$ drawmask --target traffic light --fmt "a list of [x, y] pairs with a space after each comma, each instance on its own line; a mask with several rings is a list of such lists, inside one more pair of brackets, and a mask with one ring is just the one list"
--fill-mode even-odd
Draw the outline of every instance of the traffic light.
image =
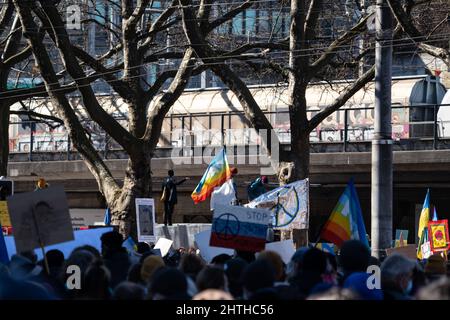
[[12, 180], [7, 180], [1, 179], [0, 182], [0, 201], [6, 201], [6, 198], [14, 194], [14, 184]]

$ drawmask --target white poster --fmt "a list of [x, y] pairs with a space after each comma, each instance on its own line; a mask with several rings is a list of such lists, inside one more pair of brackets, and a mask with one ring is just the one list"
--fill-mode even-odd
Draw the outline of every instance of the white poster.
[[155, 210], [154, 199], [146, 198], [136, 198], [136, 218], [138, 238], [139, 242], [156, 242], [155, 229], [154, 231], [155, 223]]

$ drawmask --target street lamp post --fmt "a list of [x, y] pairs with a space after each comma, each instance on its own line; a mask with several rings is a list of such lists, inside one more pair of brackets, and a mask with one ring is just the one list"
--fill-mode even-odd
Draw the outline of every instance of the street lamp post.
[[391, 109], [391, 80], [392, 58], [392, 15], [386, 0], [377, 0], [376, 5], [376, 45], [375, 62], [376, 66], [375, 81], [375, 109], [374, 134], [372, 142], [371, 211], [371, 240], [372, 255], [378, 258], [382, 257], [386, 248], [391, 247], [392, 240], [393, 180], [393, 174], [392, 165], [393, 161], [392, 142]]

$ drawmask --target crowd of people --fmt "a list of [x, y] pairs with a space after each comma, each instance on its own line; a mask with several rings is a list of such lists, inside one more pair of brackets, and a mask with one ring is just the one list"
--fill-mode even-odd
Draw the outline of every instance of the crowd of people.
[[[8, 265], [0, 265], [0, 299], [88, 300], [273, 300], [389, 300], [428, 299], [448, 299], [450, 284], [448, 262], [439, 254], [432, 255], [426, 262], [418, 262], [397, 254], [389, 256], [381, 262], [371, 256], [369, 249], [359, 241], [351, 240], [344, 243], [337, 255], [311, 247], [299, 248], [286, 265], [276, 251], [265, 251], [258, 253], [236, 251], [234, 255], [220, 254], [208, 262], [202, 260], [201, 252], [193, 248], [172, 250], [163, 259], [148, 243], [138, 243], [132, 251], [126, 249], [121, 235], [114, 230], [103, 234], [101, 238], [102, 247], [100, 251], [89, 245], [76, 248], [66, 259], [60, 250], [46, 251], [46, 262], [38, 260], [34, 252], [26, 252], [14, 255]], [[73, 266], [79, 269], [79, 276], [74, 270]]]

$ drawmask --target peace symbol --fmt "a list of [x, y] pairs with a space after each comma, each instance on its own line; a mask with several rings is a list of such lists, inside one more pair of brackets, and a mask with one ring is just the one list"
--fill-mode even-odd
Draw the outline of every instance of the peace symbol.
[[274, 205], [271, 209], [272, 212], [274, 212], [275, 218], [275, 227], [283, 227], [289, 225], [296, 217], [299, 210], [299, 206], [300, 206], [298, 194], [295, 188], [290, 189], [294, 192], [295, 198], [295, 204], [296, 202], [295, 209], [290, 212], [286, 210], [286, 209], [280, 202], [279, 195], [280, 197], [280, 191], [277, 195], [277, 204]]
[[[219, 216], [215, 221], [213, 227], [214, 231], [217, 235], [217, 237], [223, 240], [229, 240], [235, 238], [239, 233], [240, 227], [240, 223], [238, 219], [234, 214], [228, 213], [224, 213]], [[219, 225], [218, 222], [220, 220], [224, 221], [224, 224]]]

